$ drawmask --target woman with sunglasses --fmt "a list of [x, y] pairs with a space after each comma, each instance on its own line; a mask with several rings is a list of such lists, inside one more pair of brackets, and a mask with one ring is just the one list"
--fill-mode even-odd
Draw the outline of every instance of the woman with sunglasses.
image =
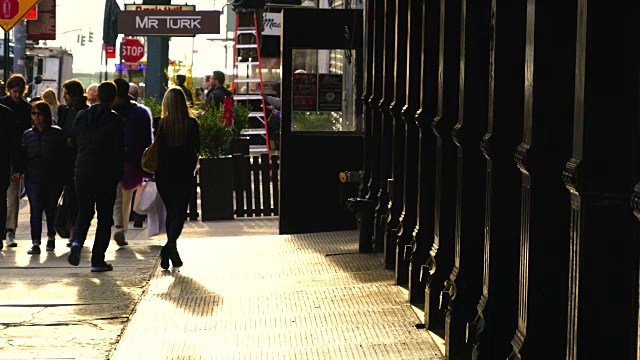
[[47, 226], [47, 238], [46, 251], [55, 251], [55, 235], [54, 222], [57, 203], [63, 189], [63, 169], [68, 151], [65, 138], [60, 127], [52, 125], [52, 115], [50, 105], [44, 101], [39, 101], [32, 105], [31, 118], [34, 126], [23, 134], [22, 145], [26, 154], [25, 184], [30, 207], [30, 219], [32, 246], [27, 254], [41, 254], [40, 250], [42, 231], [42, 212], [46, 212]]

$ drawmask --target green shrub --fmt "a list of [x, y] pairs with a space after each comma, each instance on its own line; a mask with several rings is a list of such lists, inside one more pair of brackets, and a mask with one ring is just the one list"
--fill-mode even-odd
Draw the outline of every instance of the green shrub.
[[247, 105], [239, 104], [235, 104], [234, 107], [235, 112], [234, 116], [233, 125], [233, 136], [236, 137], [240, 136], [240, 131], [249, 127], [249, 116], [251, 112], [251, 107]]
[[149, 108], [153, 117], [160, 116], [161, 116], [162, 108], [162, 104], [161, 102], [154, 98], [144, 98], [143, 100], [143, 104]]
[[293, 112], [292, 121], [292, 131], [340, 131], [339, 117], [334, 116], [332, 112]]
[[200, 140], [200, 157], [207, 158], [218, 157], [223, 155], [224, 151], [230, 144], [233, 137], [233, 131], [232, 127], [226, 127], [222, 120], [223, 107], [221, 106], [217, 107], [209, 106], [206, 111], [199, 116]]

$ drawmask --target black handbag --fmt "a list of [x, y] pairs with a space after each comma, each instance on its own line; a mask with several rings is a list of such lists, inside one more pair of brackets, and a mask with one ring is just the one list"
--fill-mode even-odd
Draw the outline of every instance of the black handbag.
[[68, 199], [64, 199], [67, 195], [68, 191], [65, 190], [60, 197], [57, 205], [56, 214], [54, 222], [54, 227], [56, 232], [61, 238], [65, 238], [69, 239], [71, 235], [70, 223], [70, 205]]

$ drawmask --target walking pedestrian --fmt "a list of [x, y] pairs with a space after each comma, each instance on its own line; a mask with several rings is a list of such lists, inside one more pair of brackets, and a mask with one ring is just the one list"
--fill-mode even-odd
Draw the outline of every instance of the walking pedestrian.
[[[7, 95], [0, 99], [0, 103], [10, 108], [13, 112], [13, 142], [19, 145], [22, 138], [23, 133], [31, 127], [31, 105], [23, 97], [25, 93], [26, 86], [26, 82], [24, 78], [21, 74], [14, 74], [7, 81]], [[8, 247], [16, 247], [15, 234], [18, 224], [19, 203], [23, 185], [22, 180], [21, 172], [14, 169], [11, 174], [19, 174], [12, 177], [7, 192], [6, 237]]]
[[182, 74], [178, 74], [177, 76], [176, 74], [176, 86], [182, 89], [187, 99], [190, 106], [194, 105], [193, 104], [193, 97], [191, 91], [185, 85], [186, 80], [186, 76]]
[[[5, 234], [7, 215], [7, 195], [11, 180], [10, 179], [19, 177], [21, 169], [19, 140], [15, 135], [14, 127], [15, 125], [13, 111], [7, 106], [0, 104], [0, 233]], [[0, 239], [0, 249], [3, 249], [3, 241]], [[9, 245], [15, 246], [15, 241], [6, 243]], [[15, 169], [16, 173], [12, 173]]]
[[165, 270], [169, 268], [169, 259], [174, 268], [184, 265], [177, 250], [177, 241], [182, 231], [186, 217], [188, 205], [193, 189], [193, 178], [198, 159], [198, 153], [200, 148], [199, 131], [199, 125], [188, 105], [183, 91], [177, 87], [171, 87], [165, 94], [162, 104], [162, 113], [157, 134], [159, 145], [158, 159], [159, 165], [155, 173], [156, 182], [159, 194], [165, 206], [167, 214], [166, 222], [167, 242], [161, 250], [161, 267]]
[[[63, 97], [65, 104], [58, 107], [58, 126], [62, 129], [68, 144], [70, 144], [71, 131], [77, 116], [79, 112], [88, 108], [87, 99], [84, 93], [84, 89], [83, 84], [78, 80], [72, 79], [63, 83]], [[77, 216], [77, 205], [74, 179], [75, 153], [71, 152], [67, 162], [64, 166], [66, 170], [64, 174], [64, 201], [67, 205], [69, 210], [68, 225], [71, 235], [75, 226], [75, 220]], [[71, 238], [66, 245], [71, 247]]]
[[125, 118], [125, 161], [124, 175], [118, 186], [113, 216], [115, 231], [112, 237], [120, 247], [128, 244], [126, 240], [131, 209], [133, 191], [139, 187], [143, 182], [144, 173], [140, 164], [143, 152], [152, 143], [152, 118], [149, 109], [129, 99], [129, 83], [123, 79], [115, 79], [114, 82], [117, 88], [117, 94], [114, 103], [113, 110]]
[[78, 115], [73, 127], [71, 137], [71, 148], [76, 151], [75, 174], [76, 195], [78, 204], [78, 210], [75, 227], [72, 236], [72, 243], [68, 259], [69, 264], [76, 266], [80, 263], [81, 251], [86, 238], [89, 227], [94, 215], [94, 207], [97, 211], [97, 227], [91, 257], [91, 272], [112, 271], [112, 265], [105, 262], [105, 253], [108, 247], [111, 234], [111, 226], [113, 219], [113, 211], [118, 183], [123, 179], [125, 150], [124, 143], [124, 119], [111, 109], [116, 93], [116, 85], [110, 81], [105, 81], [98, 86], [98, 103]]
[[60, 106], [56, 92], [52, 89], [50, 88], [44, 91], [42, 95], [42, 99], [50, 106], [54, 126], [55, 125], [57, 125], [58, 117], [57, 119], [59, 104]]
[[211, 77], [211, 89], [207, 92], [205, 104], [205, 108], [209, 106], [219, 107], [219, 106], [223, 105], [225, 97], [229, 97], [233, 98], [233, 93], [224, 86], [225, 80], [225, 74], [221, 71], [214, 71]]
[[87, 100], [89, 104], [89, 105], [93, 105], [97, 103], [98, 102], [97, 97], [97, 89], [99, 85], [100, 84], [94, 83], [93, 83], [88, 86], [86, 90], [87, 96]]
[[25, 132], [22, 139], [22, 145], [26, 153], [25, 184], [30, 206], [30, 220], [32, 247], [27, 254], [41, 254], [40, 250], [42, 231], [42, 213], [45, 212], [47, 224], [47, 238], [46, 251], [55, 251], [55, 233], [54, 222], [57, 202], [62, 192], [63, 184], [63, 166], [68, 148], [62, 131], [58, 126], [52, 125], [52, 115], [50, 106], [43, 100], [34, 104], [31, 112], [33, 127]]

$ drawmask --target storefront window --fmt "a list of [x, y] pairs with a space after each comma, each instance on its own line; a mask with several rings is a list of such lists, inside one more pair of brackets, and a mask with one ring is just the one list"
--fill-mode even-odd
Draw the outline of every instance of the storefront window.
[[357, 131], [353, 117], [353, 61], [345, 61], [345, 53], [350, 55], [351, 51], [339, 50], [293, 49], [293, 65], [291, 106], [292, 112], [292, 131]]

